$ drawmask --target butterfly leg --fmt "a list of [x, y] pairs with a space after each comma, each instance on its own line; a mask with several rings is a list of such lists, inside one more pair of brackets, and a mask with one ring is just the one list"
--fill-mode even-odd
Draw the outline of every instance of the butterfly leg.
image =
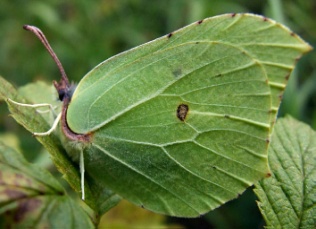
[[57, 117], [54, 121], [53, 125], [52, 126], [48, 131], [40, 133], [34, 132], [33, 135], [38, 136], [46, 136], [51, 134], [56, 128], [61, 118], [61, 114], [60, 112], [57, 116]]
[[84, 171], [85, 173], [84, 167], [84, 163], [83, 150], [81, 150], [80, 153], [80, 166], [81, 182], [82, 198], [83, 201], [85, 198], [84, 182]]
[[[58, 114], [56, 118], [56, 115], [56, 114], [54, 110], [55, 109], [52, 105], [47, 103], [37, 104], [27, 104], [21, 103], [14, 101], [9, 98], [7, 100], [11, 103], [15, 104], [19, 106], [29, 107], [34, 108], [42, 107], [46, 107], [48, 106], [52, 112], [55, 118], [54, 122], [52, 126], [48, 131], [40, 133], [34, 132], [33, 135], [38, 136], [46, 136], [51, 134], [56, 128], [61, 118], [61, 113]], [[42, 113], [47, 112], [45, 111], [41, 111], [37, 110], [37, 112]]]
[[48, 103], [33, 104], [29, 104], [21, 103], [15, 101], [9, 98], [8, 97], [8, 101], [14, 104], [21, 106], [34, 108], [45, 107], [49, 107], [49, 110], [47, 111], [48, 110], [41, 111], [43, 110], [35, 110], [39, 113], [47, 113], [49, 111], [51, 111], [55, 118], [56, 116], [56, 112], [55, 114], [56, 105], [55, 107]]

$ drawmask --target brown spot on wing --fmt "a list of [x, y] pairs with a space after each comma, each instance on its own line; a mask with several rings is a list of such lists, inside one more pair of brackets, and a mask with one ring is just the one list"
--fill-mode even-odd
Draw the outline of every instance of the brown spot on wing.
[[188, 105], [184, 104], [180, 104], [177, 109], [177, 117], [182, 121], [184, 121], [188, 113], [189, 109]]

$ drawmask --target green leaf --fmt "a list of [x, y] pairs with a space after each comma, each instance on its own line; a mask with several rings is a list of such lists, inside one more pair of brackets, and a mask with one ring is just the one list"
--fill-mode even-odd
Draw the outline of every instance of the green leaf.
[[[41, 114], [32, 108], [19, 106], [11, 103], [6, 99], [9, 98], [15, 101], [25, 103], [42, 103], [44, 102], [59, 105], [52, 93], [50, 96], [51, 88], [52, 87], [42, 82], [37, 82], [33, 84], [29, 84], [23, 87], [19, 88], [18, 93], [7, 81], [0, 77], [0, 97], [3, 97], [8, 104], [11, 113], [14, 119], [32, 133], [35, 132], [44, 132], [48, 130], [53, 120], [50, 113], [45, 114]], [[72, 162], [67, 153], [60, 138], [60, 133], [58, 131], [48, 136], [40, 137], [36, 137], [39, 142], [48, 150], [54, 163], [57, 168], [63, 175], [63, 177], [76, 192], [81, 192], [79, 169], [78, 169], [77, 165]], [[105, 187], [93, 182], [89, 186], [89, 182], [86, 182], [85, 189], [87, 198], [86, 203], [99, 214], [102, 215], [107, 210], [116, 205], [120, 201], [120, 197]], [[93, 195], [91, 192], [90, 187], [93, 191]], [[60, 108], [57, 107], [57, 113]]]
[[263, 180], [256, 184], [256, 189], [254, 190], [260, 201], [258, 205], [262, 214], [265, 219], [268, 228], [298, 228], [311, 229], [316, 227], [316, 159], [316, 132], [312, 130], [309, 126], [290, 117], [286, 117], [278, 120], [275, 129], [269, 151], [269, 164], [272, 171], [272, 177]]
[[[43, 115], [38, 113], [36, 110], [28, 107], [24, 107], [13, 104], [6, 99], [9, 98], [15, 101], [23, 103], [31, 103], [16, 91], [12, 85], [7, 82], [7, 81], [0, 77], [0, 95], [4, 98], [7, 103], [13, 118], [20, 124], [32, 133], [35, 132], [43, 132], [47, 131], [50, 127], [43, 117]], [[67, 155], [59, 139], [56, 134], [51, 134], [50, 136], [36, 137], [39, 142], [50, 152], [53, 161], [59, 171], [64, 175], [63, 177], [69, 182], [72, 187], [76, 189], [77, 186], [80, 191], [80, 180], [78, 171], [70, 160], [66, 155]], [[37, 89], [41, 91], [40, 87]], [[51, 100], [45, 102], [49, 103]], [[35, 99], [39, 97], [36, 97], [32, 99]]]
[[289, 76], [297, 59], [312, 48], [286, 27], [269, 19], [249, 14], [227, 14], [200, 21], [160, 38], [108, 59], [89, 72], [80, 82], [74, 93], [67, 112], [67, 122], [73, 132], [92, 135], [92, 140], [84, 148], [85, 165], [88, 179], [110, 188], [121, 196], [138, 205], [156, 212], [177, 216], [195, 217], [217, 207], [240, 194], [250, 185], [269, 174], [267, 163], [267, 148], [282, 94]]
[[37, 166], [29, 164], [18, 152], [6, 146], [0, 142], [0, 214], [2, 214], [1, 227], [4, 228], [10, 227], [19, 228], [60, 228], [67, 226], [69, 228], [93, 228], [93, 225], [87, 214], [80, 208], [78, 204], [69, 197], [65, 195], [64, 190], [51, 174]]

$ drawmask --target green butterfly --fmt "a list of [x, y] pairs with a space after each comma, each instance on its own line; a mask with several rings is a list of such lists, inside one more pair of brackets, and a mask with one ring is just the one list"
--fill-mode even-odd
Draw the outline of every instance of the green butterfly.
[[248, 14], [227, 14], [199, 21], [172, 33], [108, 59], [94, 68], [83, 78], [75, 89], [71, 86], [61, 65], [41, 31], [35, 27], [27, 26], [25, 28], [34, 32], [46, 46], [61, 70], [62, 78], [60, 82], [53, 82], [63, 103], [62, 111], [52, 129], [44, 134], [50, 134], [57, 125], [60, 117], [62, 130], [72, 148], [72, 154], [80, 155], [83, 199], [84, 197], [84, 169], [86, 178], [113, 191], [122, 197], [138, 205], [156, 212], [176, 216], [194, 217], [209, 211], [237, 196], [259, 179], [270, 176], [267, 151], [270, 137], [285, 85], [297, 59], [301, 54], [310, 50], [310, 46], [284, 26], [264, 17]]

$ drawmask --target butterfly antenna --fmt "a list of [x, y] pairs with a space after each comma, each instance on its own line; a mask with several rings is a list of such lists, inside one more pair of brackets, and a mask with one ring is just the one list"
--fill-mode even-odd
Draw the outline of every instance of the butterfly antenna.
[[57, 65], [61, 74], [61, 79], [59, 83], [58, 83], [54, 81], [54, 84], [59, 94], [60, 99], [63, 100], [64, 94], [68, 93], [70, 85], [69, 82], [68, 78], [62, 65], [60, 61], [55, 53], [51, 47], [48, 41], [42, 31], [38, 28], [34, 26], [29, 25], [25, 25], [22, 27], [26, 30], [30, 31], [36, 35], [43, 44]]

